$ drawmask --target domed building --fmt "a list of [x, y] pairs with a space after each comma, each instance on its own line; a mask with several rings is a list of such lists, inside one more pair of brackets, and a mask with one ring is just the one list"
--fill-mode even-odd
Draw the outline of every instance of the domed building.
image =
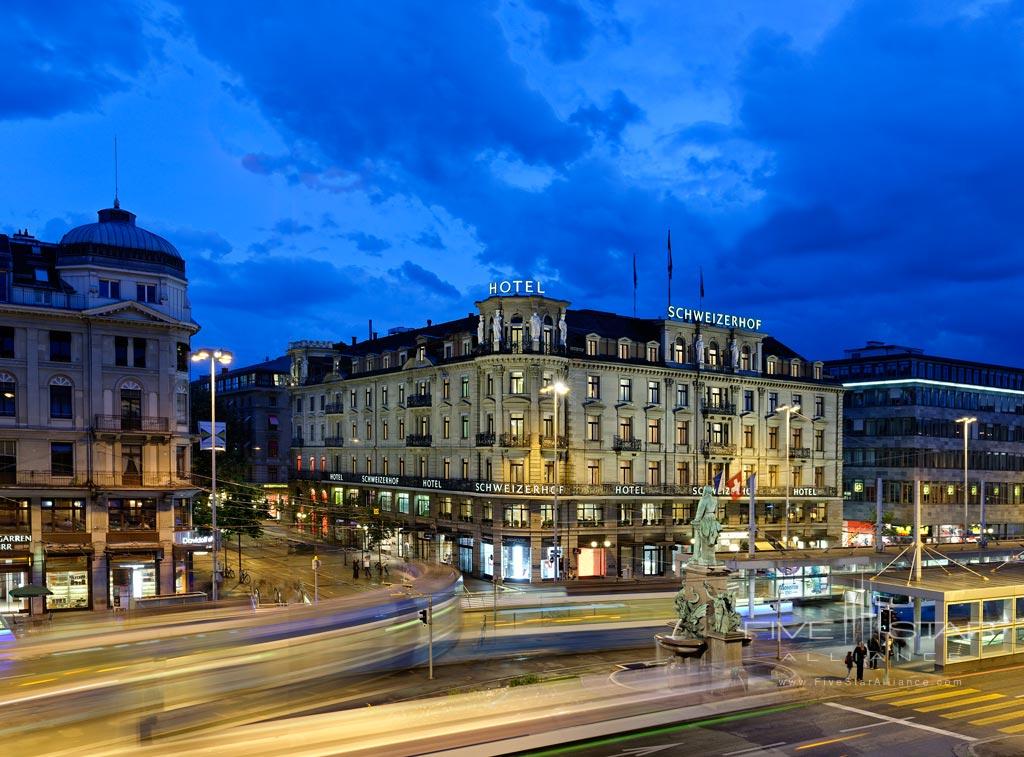
[[49, 610], [105, 609], [149, 602], [151, 597], [188, 591], [192, 586], [191, 546], [176, 546], [175, 534], [190, 527], [191, 497], [188, 383], [190, 339], [199, 329], [191, 317], [185, 261], [170, 241], [136, 224], [136, 215], [115, 205], [99, 211], [97, 222], [73, 228], [56, 243], [37, 239], [26, 231], [0, 236], [0, 544], [0, 598], [0, 612], [28, 611], [27, 600], [10, 599], [10, 589], [27, 583], [44, 584], [53, 594], [33, 601]]

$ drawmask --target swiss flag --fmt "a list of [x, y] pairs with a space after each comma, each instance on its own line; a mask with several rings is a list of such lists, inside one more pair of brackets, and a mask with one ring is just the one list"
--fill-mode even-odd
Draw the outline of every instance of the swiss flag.
[[726, 485], [726, 490], [729, 494], [732, 500], [737, 500], [741, 498], [742, 494], [742, 471], [737, 471], [732, 477], [727, 480]]

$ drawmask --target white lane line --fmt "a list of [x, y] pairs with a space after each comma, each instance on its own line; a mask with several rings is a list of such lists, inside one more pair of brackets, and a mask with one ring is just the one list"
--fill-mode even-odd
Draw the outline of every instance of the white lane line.
[[894, 718], [858, 708], [833, 702], [825, 702], [823, 705], [857, 713], [865, 716], [889, 722], [898, 723], [910, 727], [928, 731], [955, 738], [970, 742], [976, 742], [976, 738], [932, 726], [918, 723], [910, 722], [906, 719]]
[[726, 753], [722, 753], [722, 757], [731, 757], [731, 756], [747, 754], [752, 752], [783, 746], [787, 743], [781, 741], [775, 743], [756, 746]]
[[[856, 731], [880, 726], [889, 724], [885, 721], [880, 721], [878, 722], [839, 730], [842, 733]], [[897, 721], [900, 723], [904, 723], [907, 721], [912, 720], [914, 716], [913, 716]]]

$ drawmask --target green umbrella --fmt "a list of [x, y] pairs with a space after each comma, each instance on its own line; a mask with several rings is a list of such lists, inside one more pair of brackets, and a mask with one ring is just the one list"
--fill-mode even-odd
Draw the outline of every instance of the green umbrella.
[[53, 595], [52, 591], [45, 587], [33, 584], [27, 584], [11, 590], [8, 593], [10, 597], [19, 598], [41, 597], [42, 596]]

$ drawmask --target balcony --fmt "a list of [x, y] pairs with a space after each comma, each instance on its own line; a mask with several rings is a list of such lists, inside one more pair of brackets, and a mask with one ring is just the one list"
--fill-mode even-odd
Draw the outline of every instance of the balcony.
[[342, 414], [344, 411], [344, 406], [342, 402], [335, 402], [333, 403], [329, 403], [326, 405], [324, 410], [326, 414]]
[[169, 419], [165, 417], [152, 417], [129, 415], [110, 416], [106, 415], [96, 415], [95, 420], [95, 430], [107, 432], [133, 432], [156, 433], [169, 433]]
[[480, 447], [483, 446], [494, 446], [496, 439], [496, 435], [493, 432], [489, 433], [476, 433], [476, 446]]
[[324, 441], [324, 446], [329, 447], [344, 447], [344, 438], [339, 436], [340, 437], [325, 437], [323, 441]]
[[406, 436], [406, 447], [430, 447], [432, 444], [432, 435], [428, 434], [411, 434]]
[[711, 402], [704, 400], [701, 405], [702, 410], [705, 415], [732, 416], [736, 414], [736, 407], [735, 403], [722, 401], [716, 402]]
[[49, 471], [20, 470], [0, 472], [0, 486], [63, 488], [80, 488], [91, 487], [95, 488], [126, 487], [138, 488], [143, 487], [177, 488], [192, 487], [192, 481], [170, 472], [145, 472], [133, 474], [121, 473], [93, 473], [91, 477], [83, 472], [65, 475], [56, 474]]
[[407, 396], [406, 406], [410, 408], [421, 407], [430, 407], [432, 403], [432, 399], [430, 394], [412, 394]]
[[526, 448], [530, 447], [531, 441], [531, 434], [526, 434], [520, 435], [508, 433], [504, 433], [500, 435], [499, 446], [510, 448]]
[[791, 447], [789, 451], [789, 456], [791, 459], [796, 458], [811, 458], [811, 452], [810, 448], [802, 447]]
[[297, 447], [302, 447], [306, 446], [302, 437], [293, 436], [289, 445], [294, 448]]
[[614, 451], [641, 451], [642, 440], [638, 438], [630, 438], [615, 436], [613, 439], [613, 443], [612, 447]]
[[553, 436], [540, 436], [540, 445], [542, 449], [554, 449], [556, 446], [560, 449], [566, 449], [568, 445], [568, 441], [566, 435], [558, 435], [557, 438]]
[[736, 445], [732, 444], [716, 443], [704, 443], [702, 446], [702, 451], [705, 456], [735, 456], [736, 452]]

